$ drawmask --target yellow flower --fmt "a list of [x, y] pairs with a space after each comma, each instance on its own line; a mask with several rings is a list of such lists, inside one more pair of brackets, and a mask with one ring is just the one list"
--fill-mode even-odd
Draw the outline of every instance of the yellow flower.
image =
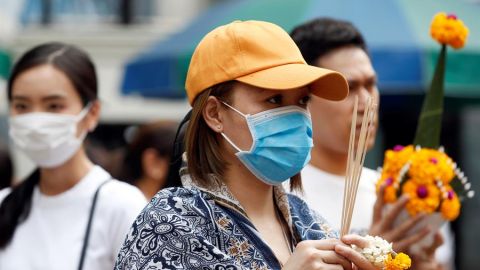
[[378, 191], [381, 185], [386, 184], [387, 186], [384, 192], [384, 201], [388, 203], [394, 203], [397, 199], [397, 192], [399, 185], [400, 179], [398, 179], [400, 171], [406, 164], [410, 160], [411, 156], [415, 153], [414, 149], [412, 145], [407, 146], [403, 146], [397, 145], [391, 150], [387, 150], [385, 153], [385, 157], [383, 166], [382, 171], [382, 175], [376, 186]]
[[461, 205], [457, 195], [455, 193], [452, 188], [449, 188], [446, 198], [442, 201], [440, 209], [442, 216], [447, 220], [452, 221], [456, 219], [459, 216], [460, 212], [460, 207]]
[[449, 45], [454, 48], [457, 49], [464, 47], [469, 31], [462, 21], [458, 19], [455, 15], [451, 14], [447, 15], [446, 13], [442, 12], [436, 14], [433, 19], [431, 24], [430, 33], [433, 39], [434, 39], [441, 44]]
[[409, 195], [409, 200], [406, 206], [407, 211], [412, 217], [420, 213], [432, 213], [436, 211], [440, 203], [440, 191], [435, 184], [420, 184], [414, 179], [408, 179], [404, 184], [402, 189], [402, 193]]
[[453, 179], [455, 175], [453, 167], [453, 161], [444, 153], [433, 149], [423, 148], [421, 150], [416, 152], [412, 156], [410, 161], [411, 165], [408, 174], [419, 184], [424, 184], [429, 185], [435, 183], [435, 180], [440, 180], [444, 183], [447, 184]]
[[377, 181], [376, 186], [377, 193], [378, 193], [380, 188], [382, 185], [386, 185], [385, 189], [384, 190], [384, 201], [388, 203], [392, 203], [396, 201], [397, 199], [397, 190], [399, 185], [397, 180], [394, 179], [397, 177], [384, 173], [383, 172], [381, 178]]
[[397, 190], [392, 186], [387, 186], [384, 192], [384, 201], [387, 203], [392, 203], [396, 201], [397, 199]]
[[409, 256], [403, 253], [399, 253], [394, 257], [396, 258], [392, 258], [391, 254], [389, 254], [387, 259], [384, 264], [384, 269], [387, 270], [400, 270], [409, 269], [411, 266], [411, 260]]
[[[392, 150], [388, 150], [385, 152], [385, 156], [383, 168], [383, 172], [396, 177], [400, 171], [401, 168], [405, 166], [405, 165], [409, 160], [411, 156], [414, 152], [413, 146], [411, 145], [405, 147], [398, 145]], [[393, 179], [396, 180], [398, 179]]]

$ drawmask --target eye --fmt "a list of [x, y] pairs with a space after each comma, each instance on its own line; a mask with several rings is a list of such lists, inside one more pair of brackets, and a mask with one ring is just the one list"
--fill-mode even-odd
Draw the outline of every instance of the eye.
[[376, 85], [376, 81], [374, 80], [370, 81], [366, 84], [365, 88], [366, 87], [369, 91], [373, 91]]
[[281, 104], [282, 100], [282, 95], [276, 95], [272, 97], [270, 97], [267, 101], [268, 103], [275, 104]]
[[27, 104], [17, 102], [12, 105], [15, 111], [19, 112], [23, 112], [27, 110], [28, 109]]
[[349, 83], [349, 91], [354, 91], [359, 90], [357, 89], [361, 86], [357, 83]]
[[64, 109], [64, 105], [59, 103], [50, 103], [49, 105], [48, 103], [47, 110], [50, 112], [56, 112], [60, 111]]
[[299, 104], [302, 105], [307, 105], [311, 99], [311, 96], [310, 95], [306, 95], [308, 96], [304, 96], [301, 100], [300, 98]]

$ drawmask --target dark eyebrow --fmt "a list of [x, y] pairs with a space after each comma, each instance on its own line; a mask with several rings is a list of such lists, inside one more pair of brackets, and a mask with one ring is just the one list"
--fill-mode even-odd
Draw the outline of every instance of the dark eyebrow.
[[[349, 87], [354, 86], [356, 86], [360, 84], [360, 81], [358, 80], [348, 80], [347, 82], [349, 86]], [[371, 76], [366, 79], [366, 82], [372, 82], [376, 83], [377, 81], [377, 75], [375, 74]]]
[[[59, 95], [51, 95], [42, 98], [42, 101], [49, 101], [60, 100], [64, 100], [65, 98], [65, 96]], [[13, 95], [12, 98], [12, 100], [27, 101], [29, 100], [29, 98], [25, 96], [17, 95]]]
[[368, 78], [368, 81], [371, 81], [376, 82], [378, 78], [376, 74], [372, 75], [372, 76]]
[[359, 85], [360, 82], [357, 80], [348, 80], [347, 82], [349, 86], [349, 87]]
[[29, 99], [27, 97], [23, 96], [13, 95], [12, 98], [12, 100], [24, 101], [28, 101]]
[[63, 100], [65, 99], [65, 96], [59, 95], [51, 95], [49, 96], [44, 97], [43, 96], [42, 101], [48, 101]]

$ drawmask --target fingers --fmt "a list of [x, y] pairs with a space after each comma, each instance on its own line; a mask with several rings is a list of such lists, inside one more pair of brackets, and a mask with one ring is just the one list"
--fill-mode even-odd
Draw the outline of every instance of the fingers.
[[382, 213], [384, 205], [384, 192], [386, 187], [387, 187], [386, 183], [385, 183], [381, 185], [377, 193], [377, 198], [374, 205], [373, 213], [372, 224], [374, 224], [380, 221], [382, 217]]
[[398, 201], [393, 204], [392, 203], [392, 208], [384, 215], [383, 220], [383, 229], [387, 229], [391, 228], [391, 226], [405, 206], [409, 199], [406, 195], [402, 195]]
[[368, 241], [364, 238], [358, 235], [352, 234], [348, 234], [350, 235], [346, 235], [341, 238], [342, 242], [347, 245], [355, 245], [360, 248], [364, 248], [368, 246]]
[[394, 242], [404, 238], [406, 233], [422, 220], [426, 218], [426, 214], [422, 213], [410, 218], [392, 230], [392, 231], [385, 235], [385, 239], [386, 239], [391, 242]]
[[321, 264], [317, 267], [319, 268], [316, 267], [315, 269], [320, 269], [324, 270], [322, 269], [329, 270], [343, 270], [343, 267], [340, 265]]
[[377, 270], [377, 268], [372, 264], [362, 255], [351, 248], [343, 245], [338, 245], [336, 246], [335, 247], [335, 251], [350, 261], [357, 267], [360, 269], [365, 270]]
[[341, 241], [337, 239], [331, 238], [333, 239], [315, 240], [306, 240], [299, 243], [297, 247], [306, 246], [310, 246], [316, 249], [321, 250], [334, 250], [335, 245], [336, 245], [342, 242]]
[[425, 237], [430, 233], [430, 229], [426, 226], [425, 228], [418, 232], [410, 236], [409, 236], [402, 240], [393, 243], [394, 250], [397, 252], [407, 252], [409, 247], [412, 245]]
[[443, 236], [440, 234], [442, 233], [436, 232], [434, 236], [434, 243], [429, 247], [428, 247], [424, 250], [426, 255], [432, 258], [435, 253], [436, 249], [442, 245], [443, 245], [444, 241]]
[[416, 262], [412, 264], [412, 270], [442, 270], [444, 269], [441, 264], [440, 264], [434, 260], [429, 260], [431, 261], [416, 261]]
[[294, 252], [282, 269], [323, 269], [340, 270], [344, 269], [348, 270], [352, 270], [352, 263], [334, 251], [336, 245], [341, 244], [341, 241], [337, 239], [327, 239], [325, 240], [306, 240], [299, 243], [296, 247]]
[[435, 234], [434, 239], [434, 244], [433, 246], [437, 248], [444, 244], [444, 238], [440, 232], [438, 230]]
[[352, 269], [352, 263], [342, 256], [338, 254], [334, 251], [333, 250], [331, 251], [320, 251], [321, 256], [324, 263], [331, 265], [341, 265], [341, 269], [350, 270]]

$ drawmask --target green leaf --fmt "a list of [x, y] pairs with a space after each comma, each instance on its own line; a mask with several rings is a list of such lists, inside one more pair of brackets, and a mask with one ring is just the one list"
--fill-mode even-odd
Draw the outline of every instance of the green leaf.
[[442, 45], [440, 54], [430, 88], [425, 97], [418, 123], [414, 141], [414, 145], [419, 145], [422, 147], [432, 148], [436, 149], [440, 146], [440, 142], [442, 119], [444, 99], [444, 80], [446, 60], [446, 46]]

